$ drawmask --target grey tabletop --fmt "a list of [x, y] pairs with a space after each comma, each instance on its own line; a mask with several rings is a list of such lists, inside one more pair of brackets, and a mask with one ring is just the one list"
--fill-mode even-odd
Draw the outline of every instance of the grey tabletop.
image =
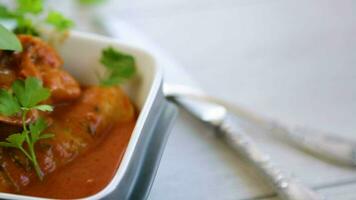
[[[210, 94], [227, 100], [257, 113], [291, 124], [298, 123], [329, 131], [356, 140], [356, 25], [356, 2], [351, 0], [282, 0], [121, 0], [113, 2], [102, 9], [113, 12], [116, 16], [134, 25], [159, 45], [178, 62], [185, 73], [176, 76], [189, 76]], [[170, 137], [149, 199], [156, 200], [195, 199], [224, 199], [228, 200], [257, 199], [272, 199], [276, 198], [272, 190], [256, 173], [249, 165], [209, 134], [213, 132], [182, 111]], [[259, 131], [251, 131], [251, 135], [265, 151], [271, 154], [281, 168], [293, 176], [324, 194], [330, 199], [347, 200], [356, 199], [356, 170], [338, 166], [319, 160], [270, 137], [267, 133]]]

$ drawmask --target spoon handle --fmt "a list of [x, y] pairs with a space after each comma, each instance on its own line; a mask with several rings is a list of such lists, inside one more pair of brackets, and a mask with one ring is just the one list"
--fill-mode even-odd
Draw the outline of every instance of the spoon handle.
[[234, 149], [238, 152], [246, 159], [252, 163], [271, 184], [280, 197], [286, 200], [320, 200], [325, 199], [320, 195], [316, 192], [309, 188], [303, 185], [292, 178], [287, 176], [273, 164], [269, 156], [260, 150], [243, 129], [235, 125], [234, 121], [232, 121], [232, 117], [228, 114], [222, 122], [217, 126], [218, 128], [217, 134], [227, 143]]
[[352, 140], [348, 140], [343, 138], [336, 135], [325, 133], [318, 130], [313, 129], [302, 126], [289, 127], [283, 126], [277, 122], [271, 122], [269, 128], [272, 132], [277, 134], [286, 139], [297, 147], [319, 157], [324, 158], [330, 161], [341, 164], [349, 166], [356, 166], [356, 143]]
[[165, 84], [165, 93], [183, 96], [190, 96], [190, 97], [224, 105], [227, 109], [237, 117], [250, 122], [255, 126], [268, 130], [268, 133], [274, 134], [285, 139], [298, 148], [316, 156], [316, 158], [331, 161], [335, 164], [356, 167], [356, 144], [355, 140], [343, 138], [343, 137], [335, 133], [329, 133], [303, 126], [290, 126], [275, 120], [260, 116], [253, 112], [244, 109], [234, 104], [231, 104], [223, 100], [209, 96], [207, 96], [203, 93], [193, 88], [180, 85], [169, 85]]

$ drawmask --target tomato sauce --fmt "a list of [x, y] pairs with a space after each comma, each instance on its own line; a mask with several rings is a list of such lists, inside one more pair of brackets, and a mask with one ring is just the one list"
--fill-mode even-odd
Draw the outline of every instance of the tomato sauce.
[[74, 161], [48, 175], [44, 180], [35, 182], [25, 188], [20, 194], [41, 197], [64, 199], [84, 198], [97, 193], [103, 189], [111, 180], [115, 174], [118, 168], [123, 156], [136, 121], [132, 121], [123, 124], [119, 124], [108, 134], [94, 147], [81, 155]]

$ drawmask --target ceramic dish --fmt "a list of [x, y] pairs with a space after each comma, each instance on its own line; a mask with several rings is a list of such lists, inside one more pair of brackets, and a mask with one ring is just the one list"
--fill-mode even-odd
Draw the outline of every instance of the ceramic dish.
[[[121, 42], [108, 38], [91, 34], [75, 32], [71, 32], [68, 38], [62, 43], [56, 46], [64, 61], [64, 68], [83, 84], [93, 84], [97, 83], [97, 73], [102, 72], [102, 67], [99, 62], [102, 49], [108, 46], [111, 46], [134, 56], [137, 64], [137, 77], [124, 86], [125, 89], [139, 110], [139, 116], [119, 168], [109, 184], [102, 190], [96, 194], [91, 196], [85, 197], [85, 199], [146, 199], [152, 184], [169, 131], [177, 112], [176, 108], [165, 100], [162, 91], [162, 71], [156, 66], [154, 58], [148, 53]], [[35, 197], [4, 193], [0, 193], [0, 199], [14, 199], [18, 200], [27, 199], [46, 199]]]

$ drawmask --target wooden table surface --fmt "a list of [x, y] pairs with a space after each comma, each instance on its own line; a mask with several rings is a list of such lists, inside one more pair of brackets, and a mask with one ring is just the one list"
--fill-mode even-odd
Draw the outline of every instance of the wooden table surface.
[[[139, 28], [149, 37], [173, 56], [196, 82], [209, 93], [261, 114], [288, 123], [298, 123], [330, 131], [356, 141], [356, 2], [351, 0], [167, 0], [117, 0], [104, 8]], [[165, 152], [149, 200], [205, 199], [210, 200], [277, 199], [273, 191], [255, 171], [239, 157], [210, 135], [211, 131], [182, 111], [174, 127]], [[251, 135], [266, 152], [270, 153], [280, 167], [303, 182], [319, 191], [330, 199], [345, 200], [356, 200], [356, 169], [338, 166], [317, 159], [271, 137], [266, 132], [252, 131]]]

